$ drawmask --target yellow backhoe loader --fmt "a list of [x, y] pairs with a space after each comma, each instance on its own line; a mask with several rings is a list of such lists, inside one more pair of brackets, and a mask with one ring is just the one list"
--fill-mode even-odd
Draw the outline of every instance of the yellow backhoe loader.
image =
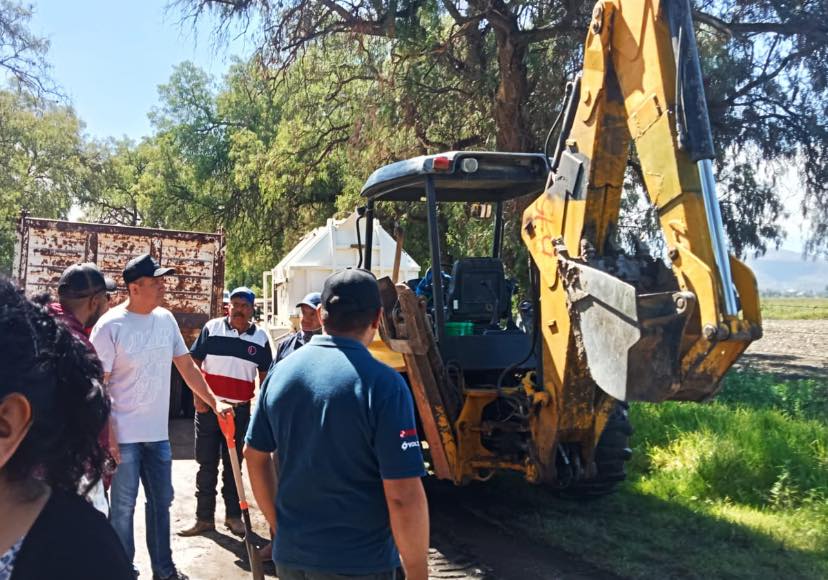
[[[761, 330], [757, 289], [752, 271], [728, 253], [712, 170], [714, 153], [689, 0], [603, 0], [596, 3], [586, 40], [583, 69], [572, 85], [563, 111], [561, 131], [553, 155], [455, 151], [397, 162], [377, 170], [365, 183], [367, 226], [365, 247], [372, 248], [372, 220], [377, 202], [426, 202], [433, 273], [409, 283], [380, 279], [385, 312], [379, 332], [386, 347], [403, 356], [431, 469], [437, 477], [460, 484], [489, 477], [501, 469], [522, 472], [527, 480], [583, 494], [606, 494], [623, 478], [631, 429], [626, 415], [627, 401], [707, 400], [717, 393], [723, 376]], [[623, 183], [631, 140], [635, 147], [649, 201], [657, 212], [667, 251], [664, 258], [650, 255], [646, 249], [624, 250], [616, 234]], [[437, 217], [441, 203], [473, 203], [494, 208], [492, 255], [460, 258], [444, 273]], [[505, 276], [501, 253], [505, 201], [529, 195], [537, 196], [522, 216], [522, 238], [531, 256], [531, 300], [521, 308], [520, 325], [513, 317], [513, 284]], [[371, 251], [363, 262], [370, 269]]]

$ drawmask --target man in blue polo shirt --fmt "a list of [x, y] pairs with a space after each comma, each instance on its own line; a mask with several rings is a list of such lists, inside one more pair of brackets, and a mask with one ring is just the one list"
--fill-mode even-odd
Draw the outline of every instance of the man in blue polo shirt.
[[[340, 573], [354, 578], [393, 579], [401, 558], [408, 580], [426, 580], [429, 528], [427, 502], [420, 478], [425, 474], [411, 395], [401, 375], [372, 357], [366, 347], [375, 336], [382, 310], [376, 279], [369, 272], [350, 269], [332, 274], [325, 282], [319, 310], [324, 332], [281, 362], [268, 374], [266, 391], [254, 411], [246, 439], [245, 456], [255, 499], [276, 534], [272, 554], [281, 580], [312, 580]], [[278, 483], [274, 475], [271, 454], [274, 450], [279, 462]]]
[[[321, 302], [321, 294], [317, 292], [309, 292], [296, 306], [300, 313], [299, 330], [282, 339], [277, 346], [275, 355], [271, 364], [271, 369], [279, 362], [309, 342], [313, 336], [322, 333], [321, 323], [316, 310]], [[259, 548], [259, 556], [264, 561], [272, 561], [272, 541]], [[265, 393], [264, 387], [268, 384], [263, 382], [260, 397]]]

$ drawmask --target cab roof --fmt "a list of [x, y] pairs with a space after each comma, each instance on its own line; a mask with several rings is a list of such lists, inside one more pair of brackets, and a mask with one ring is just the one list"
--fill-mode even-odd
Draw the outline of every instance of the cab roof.
[[425, 198], [425, 184], [427, 176], [432, 176], [437, 194], [437, 201], [460, 202], [493, 202], [502, 201], [530, 194], [539, 194], [544, 191], [549, 170], [548, 160], [544, 154], [469, 151], [452, 152], [418, 157], [389, 164], [375, 171], [368, 179], [362, 189], [362, 195], [373, 201], [419, 201]]

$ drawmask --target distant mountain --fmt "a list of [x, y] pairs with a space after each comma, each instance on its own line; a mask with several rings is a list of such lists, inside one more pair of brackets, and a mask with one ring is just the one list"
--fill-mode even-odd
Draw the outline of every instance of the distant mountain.
[[824, 292], [828, 286], [828, 261], [824, 260], [803, 259], [801, 254], [793, 251], [785, 250], [774, 250], [757, 259], [748, 259], [747, 263], [756, 275], [758, 285], [760, 290], [788, 291], [805, 291]]

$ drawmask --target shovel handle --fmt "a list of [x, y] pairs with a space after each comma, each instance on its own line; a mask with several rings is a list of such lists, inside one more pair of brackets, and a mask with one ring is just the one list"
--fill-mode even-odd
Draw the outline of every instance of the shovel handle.
[[235, 426], [234, 417], [231, 413], [217, 414], [219, 426], [227, 442], [228, 448], [235, 448]]
[[394, 235], [396, 243], [392, 273], [392, 282], [396, 285], [398, 282], [401, 263], [401, 257], [405, 235], [403, 229], [397, 224], [395, 224]]
[[252, 528], [249, 513], [249, 508], [246, 500], [240, 465], [235, 450], [235, 427], [234, 416], [229, 413], [217, 415], [219, 426], [226, 440], [227, 447], [239, 499], [239, 504], [242, 511], [242, 516], [244, 527], [244, 542], [251, 568], [251, 573], [254, 580], [265, 580], [262, 562], [259, 558], [258, 551], [251, 538]]

